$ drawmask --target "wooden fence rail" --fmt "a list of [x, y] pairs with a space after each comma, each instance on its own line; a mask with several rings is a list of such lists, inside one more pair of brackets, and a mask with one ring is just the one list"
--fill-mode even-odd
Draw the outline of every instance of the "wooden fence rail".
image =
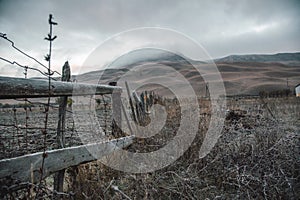
[[[17, 78], [7, 77], [0, 77], [0, 99], [28, 98], [33, 98], [48, 97], [49, 95], [48, 87], [49, 83], [48, 80], [34, 79]], [[115, 86], [105, 85], [91, 84], [77, 83], [71, 82], [51, 81], [51, 88], [50, 95], [51, 97], [66, 96], [77, 96], [92, 95], [111, 94], [114, 92], [120, 92], [122, 91], [121, 87]]]
[[100, 143], [83, 145], [79, 146], [66, 148], [47, 151], [44, 166], [44, 170], [41, 174], [40, 168], [42, 164], [43, 152], [35, 153], [13, 158], [5, 159], [0, 160], [0, 179], [8, 179], [17, 180], [23, 182], [30, 182], [37, 183], [40, 179], [40, 175], [42, 174], [44, 178], [55, 172], [69, 167], [96, 160], [108, 155], [113, 152], [118, 151], [118, 148], [123, 148], [131, 144], [134, 136], [125, 137], [104, 142]]

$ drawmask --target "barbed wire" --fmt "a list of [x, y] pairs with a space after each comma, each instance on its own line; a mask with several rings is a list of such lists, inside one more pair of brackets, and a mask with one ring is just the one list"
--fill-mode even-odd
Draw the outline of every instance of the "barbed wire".
[[[49, 142], [49, 137], [53, 138], [51, 133], [56, 131], [57, 129], [51, 127], [53, 120], [50, 110], [52, 108], [58, 108], [58, 106], [53, 105], [50, 100], [53, 91], [51, 85], [52, 80], [57, 81], [52, 75], [57, 74], [61, 77], [61, 73], [51, 69], [52, 42], [58, 37], [53, 35], [52, 34], [52, 26], [58, 24], [52, 20], [54, 19], [50, 13], [49, 18], [50, 31], [45, 38], [49, 43], [49, 51], [44, 58], [49, 64], [45, 65], [35, 58], [22, 50], [16, 46], [14, 41], [8, 38], [6, 34], [0, 32], [0, 38], [10, 43], [11, 47], [19, 53], [36, 62], [30, 65], [32, 66], [25, 65], [17, 61], [16, 58], [8, 58], [4, 55], [0, 56], [0, 60], [23, 69], [23, 78], [28, 79], [28, 70], [36, 71], [46, 79], [48, 80], [48, 93], [46, 102], [33, 102], [26, 98], [18, 99], [14, 99], [17, 101], [22, 101], [22, 104], [7, 107], [10, 114], [12, 112], [13, 117], [10, 123], [4, 123], [0, 122], [0, 127], [8, 130], [9, 131], [13, 130], [12, 145], [9, 136], [4, 135], [0, 138], [4, 137], [9, 143], [9, 147], [7, 153], [4, 145], [0, 147], [8, 154], [12, 156], [18, 156], [24, 152], [20, 153], [20, 152], [24, 146], [25, 148], [25, 153], [30, 153], [37, 150], [42, 152], [42, 162], [39, 168], [39, 176], [34, 188], [35, 199], [43, 199], [44, 187], [46, 184], [45, 177], [45, 160], [47, 156], [47, 151], [55, 146]], [[36, 117], [36, 115], [31, 108], [38, 104], [40, 105], [38, 109], [43, 112], [43, 125], [39, 126], [28, 124], [32, 122], [31, 118]], [[71, 138], [77, 132], [74, 127], [74, 121], [72, 126], [63, 130], [66, 131], [71, 131]], [[57, 194], [61, 196], [63, 191], [49, 190], [52, 195]], [[25, 112], [25, 118], [21, 115], [17, 115], [21, 112]], [[37, 132], [43, 136], [36, 138], [35, 136]], [[36, 145], [36, 147], [32, 149], [30, 148], [30, 144]], [[16, 146], [16, 151], [12, 151], [10, 150]], [[73, 113], [69, 109], [64, 112]], [[29, 186], [30, 191], [34, 186]], [[2, 190], [0, 187], [0, 199]], [[76, 138], [73, 142], [77, 144]], [[70, 142], [66, 145], [72, 145]]]
[[49, 41], [49, 52], [45, 57], [45, 59], [48, 63], [48, 67], [45, 68], [48, 69], [48, 94], [47, 103], [45, 107], [45, 112], [44, 129], [41, 131], [44, 136], [43, 141], [43, 146], [42, 163], [40, 169], [40, 175], [39, 186], [37, 192], [37, 196], [35, 197], [40, 197], [41, 187], [44, 179], [44, 175], [45, 159], [47, 156], [47, 152], [46, 154], [47, 148], [47, 142], [48, 126], [49, 110], [50, 106], [51, 92], [52, 92], [51, 87], [51, 76], [54, 74], [51, 74], [51, 63], [52, 47], [52, 43], [56, 38], [57, 36], [52, 37], [52, 27], [53, 25], [57, 25], [57, 23], [52, 21], [53, 17], [50, 13], [48, 21], [50, 30], [45, 40]]
[[[47, 73], [43, 72], [40, 70], [36, 68], [25, 66], [27, 65], [22, 65], [15, 61], [11, 61], [0, 56], [0, 59], [10, 64], [19, 66], [20, 67], [26, 70], [28, 70], [28, 69], [36, 71], [45, 76], [48, 76]], [[52, 80], [56, 80], [56, 79], [51, 77]]]
[[[32, 184], [28, 186], [29, 189], [32, 194], [31, 198], [42, 199], [45, 193], [45, 187], [48, 183], [45, 179], [46, 166], [45, 161], [48, 155], [48, 150], [55, 148], [58, 148], [53, 144], [54, 132], [58, 130], [58, 129], [50, 127], [53, 125], [54, 119], [51, 112], [51, 108], [58, 108], [54, 103], [50, 102], [50, 98], [54, 89], [51, 86], [51, 81], [56, 79], [52, 77], [55, 73], [62, 75], [56, 71], [51, 70], [51, 59], [52, 43], [56, 38], [56, 36], [52, 36], [52, 25], [57, 25], [57, 23], [52, 21], [52, 15], [49, 15], [50, 32], [45, 39], [49, 42], [50, 45], [48, 54], [45, 56], [45, 60], [48, 62], [48, 66], [43, 64], [33, 57], [18, 48], [12, 40], [7, 38], [6, 34], [0, 33], [1, 38], [8, 41], [15, 50], [21, 53], [25, 56], [35, 61], [40, 66], [32, 67], [37, 65], [35, 64], [32, 66], [23, 65], [15, 60], [17, 58], [6, 58], [0, 56], [0, 60], [19, 67], [23, 69], [23, 75], [26, 80], [28, 77], [28, 70], [32, 70], [37, 72], [44, 76], [43, 78], [48, 80], [48, 93], [46, 102], [33, 102], [26, 98], [14, 99], [17, 101], [22, 102], [22, 104], [5, 107], [6, 108], [10, 108], [9, 110], [3, 109], [2, 111], [12, 114], [13, 118], [8, 121], [0, 122], [0, 127], [1, 127], [9, 132], [13, 129], [13, 139], [11, 140], [9, 135], [4, 135], [0, 137], [1, 140], [3, 136], [9, 143], [9, 147], [7, 151], [6, 148], [3, 144], [3, 150], [12, 157], [19, 156], [24, 153], [22, 148], [25, 147], [25, 153], [42, 152], [42, 163], [39, 165], [38, 172], [40, 176], [33, 185], [33, 178], [32, 180]], [[103, 102], [104, 110], [104, 121], [105, 133], [107, 134], [112, 126], [109, 126], [110, 119], [111, 103], [112, 99], [110, 95], [101, 95]], [[75, 132], [74, 140], [69, 142], [68, 146], [75, 144], [77, 145], [82, 143], [81, 141], [77, 141], [79, 133], [75, 128], [75, 123], [73, 119], [72, 125], [62, 129], [64, 132], [71, 131], [71, 139]], [[47, 188], [49, 193], [55, 198], [56, 195], [60, 196], [63, 195], [70, 195], [58, 190], [51, 190]], [[89, 100], [89, 108], [92, 110], [91, 106], [93, 101], [98, 100], [92, 94]], [[39, 126], [37, 120], [32, 121], [36, 117], [43, 120], [43, 124]], [[8, 188], [7, 192], [12, 193], [14, 188]], [[32, 107], [35, 107], [40, 110], [36, 113]], [[23, 184], [23, 182], [17, 180], [13, 180], [17, 183]], [[73, 113], [70, 109], [63, 112]], [[11, 150], [16, 147], [17, 147], [15, 151]], [[1, 187], [0, 189], [0, 199], [1, 197]], [[25, 119], [23, 114], [25, 110]], [[43, 112], [41, 116], [39, 112]], [[44, 69], [48, 70], [46, 73]], [[41, 106], [36, 107], [37, 104]], [[31, 126], [33, 122], [35, 125]], [[17, 193], [15, 197], [19, 196]]]
[[[6, 36], [8, 34], [2, 33], [0, 33], [0, 38], [2, 38], [7, 41], [10, 42], [12, 47], [19, 52], [29, 58], [33, 60], [41, 66], [48, 70], [48, 67], [43, 64], [35, 58], [33, 57], [21, 50], [17, 47], [16, 48], [15, 43]], [[46, 75], [53, 75], [55, 73], [59, 75], [62, 75], [59, 72], [55, 71], [51, 71], [53, 70], [49, 71], [52, 73]], [[8, 61], [7, 59], [3, 59], [1, 60]]]
[[[30, 104], [34, 105], [47, 106], [47, 103], [36, 101], [34, 101], [34, 102], [26, 98], [26, 101]], [[59, 109], [59, 106], [55, 104], [49, 104], [49, 107], [53, 109]], [[16, 101], [22, 102], [25, 100], [23, 99], [13, 99]], [[73, 114], [74, 113], [70, 110], [66, 110], [67, 113], [69, 113]]]

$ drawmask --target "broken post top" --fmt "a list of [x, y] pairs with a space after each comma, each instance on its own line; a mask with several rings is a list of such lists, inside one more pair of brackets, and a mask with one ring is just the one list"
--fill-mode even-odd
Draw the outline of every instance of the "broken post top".
[[69, 82], [71, 77], [71, 73], [70, 66], [67, 60], [63, 66], [62, 71], [62, 76], [61, 81]]

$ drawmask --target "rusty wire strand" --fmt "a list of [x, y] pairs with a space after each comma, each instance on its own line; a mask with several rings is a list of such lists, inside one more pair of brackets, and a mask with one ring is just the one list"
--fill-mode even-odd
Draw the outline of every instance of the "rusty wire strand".
[[[46, 66], [39, 61], [35, 58], [33, 57], [21, 50], [17, 47], [16, 48], [15, 43], [6, 36], [8, 34], [2, 33], [0, 33], [0, 38], [2, 38], [7, 41], [10, 42], [12, 47], [19, 52], [29, 58], [33, 60], [41, 66], [48, 70], [47, 66]], [[49, 76], [50, 74], [53, 75], [55, 73], [59, 75], [62, 75], [59, 72], [55, 71], [50, 71]]]
[[48, 38], [44, 38], [49, 41], [49, 53], [45, 56], [45, 60], [48, 61], [48, 85], [48, 96], [47, 103], [45, 107], [45, 117], [44, 130], [42, 130], [44, 136], [43, 141], [43, 149], [42, 164], [40, 170], [40, 177], [39, 186], [36, 197], [39, 197], [40, 189], [42, 184], [43, 178], [44, 167], [45, 163], [45, 159], [47, 156], [46, 152], [47, 144], [47, 135], [48, 121], [50, 104], [51, 94], [51, 75], [54, 75], [52, 74], [51, 73], [51, 63], [52, 47], [52, 43], [56, 37], [56, 36], [52, 38], [52, 27], [53, 25], [57, 25], [57, 23], [53, 22], [52, 19], [52, 14], [49, 15], [49, 19], [50, 33], [48, 34]]
[[[28, 98], [26, 101], [30, 104], [34, 105], [38, 105], [47, 106], [47, 103], [40, 102], [34, 101], [36, 102], [30, 101]], [[53, 109], [59, 109], [59, 106], [51, 104], [48, 106]], [[14, 100], [22, 102], [23, 100], [24, 102], [24, 99], [14, 99]], [[74, 113], [70, 110], [66, 110], [66, 112], [73, 114]]]
[[[27, 65], [22, 65], [15, 61], [11, 61], [7, 59], [0, 56], [0, 59], [12, 65], [16, 65], [24, 69], [25, 69], [29, 70], [28, 69], [39, 72], [41, 74], [44, 76], [48, 76], [47, 73], [43, 72], [40, 70], [36, 68], [25, 66]], [[56, 79], [52, 78], [50, 78], [54, 80]]]

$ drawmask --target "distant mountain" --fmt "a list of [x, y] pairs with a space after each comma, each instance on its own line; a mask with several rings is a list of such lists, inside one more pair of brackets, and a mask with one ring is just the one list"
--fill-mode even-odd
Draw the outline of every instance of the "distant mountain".
[[[185, 66], [191, 66], [190, 62], [195, 62], [190, 59], [179, 53], [175, 53], [160, 49], [148, 48], [138, 49], [130, 52], [121, 56], [108, 65], [105, 69], [89, 72], [72, 77], [72, 79], [75, 79], [81, 82], [95, 83], [95, 80], [101, 78], [98, 82], [104, 84], [113, 81], [117, 81], [121, 76], [134, 68], [138, 66], [148, 65], [148, 67], [153, 66], [152, 68], [156, 66], [163, 65], [168, 65], [176, 70], [181, 70]], [[204, 63], [202, 62], [197, 62], [198, 63]], [[160, 71], [160, 69], [157, 70]]]
[[240, 55], [232, 55], [225, 57], [217, 59], [215, 59], [215, 62], [219, 63], [224, 62], [228, 63], [239, 62], [260, 62], [271, 63], [273, 62], [287, 64], [299, 64], [300, 62], [300, 52], [296, 52], [298, 53], [288, 53], [268, 54], [260, 54]]
[[[106, 69], [73, 76], [78, 82], [107, 84], [112, 81], [116, 81], [121, 84], [126, 79], [131, 85], [135, 79], [141, 85], [146, 82], [150, 82], [155, 83], [159, 81], [166, 81], [166, 84], [175, 86], [184, 92], [184, 88], [178, 77], [179, 73], [187, 79], [198, 95], [203, 96], [205, 92], [206, 85], [203, 79], [198, 72], [193, 66], [198, 66], [203, 70], [201, 75], [213, 78], [214, 74], [210, 71], [210, 65], [204, 62], [191, 60], [187, 59], [182, 55], [160, 50], [146, 49], [141, 50], [136, 50], [122, 56], [116, 60]], [[233, 55], [215, 60], [216, 64], [221, 75], [228, 95], [236, 95], [245, 94], [256, 95], [261, 91], [271, 91], [289, 88], [293, 90], [295, 85], [299, 84], [300, 78], [300, 52], [298, 53], [280, 53], [272, 55], [262, 55], [258, 54], [248, 55]], [[175, 72], [170, 74], [162, 67], [158, 67], [166, 65], [173, 68]], [[160, 89], [161, 94], [166, 94], [165, 90]], [[146, 89], [156, 89], [153, 85]], [[133, 76], [133, 80], [129, 72], [133, 74], [139, 73]], [[138, 72], [139, 67], [143, 70]], [[121, 81], [118, 80], [123, 77]]]
[[192, 62], [192, 60], [186, 57], [180, 53], [175, 53], [160, 49], [150, 48], [145, 48], [143, 49], [138, 49], [130, 52], [121, 56], [110, 64], [109, 67], [111, 69], [116, 68], [120, 69], [121, 68], [130, 68], [136, 66], [137, 64], [150, 63], [148, 62], [154, 63], [158, 63], [165, 62], [163, 63], [169, 62], [176, 63], [187, 62]]

